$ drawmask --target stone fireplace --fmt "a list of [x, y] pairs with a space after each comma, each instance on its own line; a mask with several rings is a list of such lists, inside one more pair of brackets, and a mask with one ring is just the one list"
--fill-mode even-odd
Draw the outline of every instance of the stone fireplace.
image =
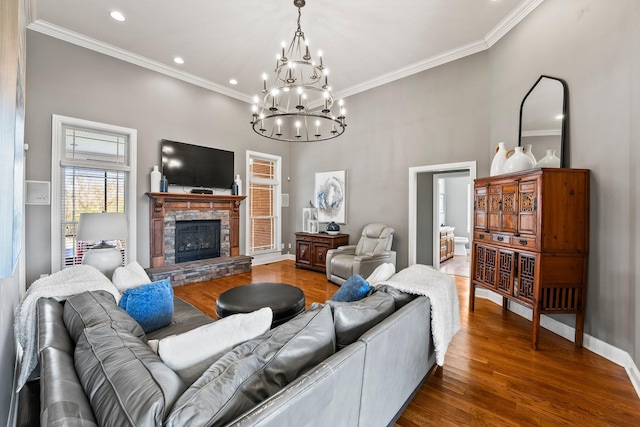
[[251, 267], [251, 257], [239, 255], [239, 208], [244, 196], [188, 194], [178, 193], [146, 193], [150, 200], [150, 247], [151, 267], [146, 271], [154, 281], [170, 277], [174, 286], [250, 271]]

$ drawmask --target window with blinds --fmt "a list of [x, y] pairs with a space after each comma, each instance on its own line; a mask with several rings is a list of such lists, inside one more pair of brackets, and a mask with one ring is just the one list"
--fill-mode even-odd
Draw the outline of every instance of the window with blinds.
[[256, 153], [248, 153], [248, 229], [249, 252], [254, 255], [271, 251], [279, 250], [280, 232], [280, 211], [279, 199], [280, 189], [280, 157]]
[[54, 128], [53, 133], [54, 155], [52, 173], [52, 182], [54, 186], [52, 201], [52, 271], [80, 264], [86, 250], [99, 242], [81, 242], [76, 239], [79, 218], [81, 213], [117, 212], [127, 214], [129, 227], [129, 238], [109, 242], [121, 251], [124, 265], [131, 259], [135, 259], [135, 241], [130, 237], [135, 235], [135, 207], [130, 204], [135, 191], [135, 156], [136, 130], [59, 116], [54, 116]]

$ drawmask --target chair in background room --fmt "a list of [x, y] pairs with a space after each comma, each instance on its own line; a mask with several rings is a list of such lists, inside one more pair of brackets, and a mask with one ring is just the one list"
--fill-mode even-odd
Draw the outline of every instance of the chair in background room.
[[328, 250], [326, 258], [326, 271], [327, 279], [332, 282], [341, 285], [350, 277], [357, 274], [361, 275], [365, 279], [380, 265], [384, 263], [392, 263], [395, 267], [396, 259], [396, 252], [391, 250], [394, 229], [378, 222], [366, 226], [363, 230], [360, 239], [356, 245], [342, 246], [336, 249]]

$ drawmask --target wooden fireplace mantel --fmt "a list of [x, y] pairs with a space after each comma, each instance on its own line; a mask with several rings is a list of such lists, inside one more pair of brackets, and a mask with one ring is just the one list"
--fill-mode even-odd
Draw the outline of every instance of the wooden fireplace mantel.
[[150, 247], [151, 267], [160, 267], [165, 266], [165, 250], [164, 233], [165, 215], [172, 211], [229, 211], [229, 224], [230, 256], [239, 256], [239, 211], [241, 203], [247, 196], [240, 196], [213, 194], [196, 194], [153, 192], [146, 193], [150, 200], [149, 206], [150, 218]]

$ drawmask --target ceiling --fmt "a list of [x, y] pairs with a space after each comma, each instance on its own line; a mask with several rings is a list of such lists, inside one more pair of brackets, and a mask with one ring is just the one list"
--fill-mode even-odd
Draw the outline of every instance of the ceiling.
[[[181, 1], [159, 0], [58, 0], [54, 1], [30, 0], [30, 29], [154, 70], [247, 102], [262, 89], [261, 74], [273, 72], [282, 40], [290, 43], [296, 29], [297, 11], [292, 0], [193, 0]], [[329, 69], [335, 98], [343, 98], [383, 84], [489, 48], [544, 0], [405, 0], [401, 2], [374, 0], [308, 0], [302, 10], [301, 27], [309, 41], [311, 54], [315, 56], [319, 49], [323, 51], [324, 65]], [[115, 21], [109, 14], [113, 9], [122, 12], [126, 19], [123, 23]], [[181, 66], [172, 61], [177, 55], [186, 61]], [[238, 81], [237, 85], [229, 84], [231, 77]]]

